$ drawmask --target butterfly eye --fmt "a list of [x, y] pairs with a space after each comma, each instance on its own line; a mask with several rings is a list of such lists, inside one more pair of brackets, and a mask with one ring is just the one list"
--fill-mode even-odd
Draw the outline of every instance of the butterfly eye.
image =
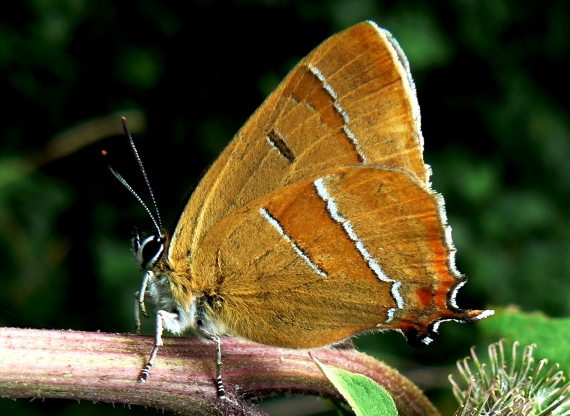
[[133, 244], [135, 257], [141, 268], [149, 270], [153, 268], [162, 257], [165, 249], [165, 238], [161, 236], [151, 235], [147, 237], [141, 242], [138, 233], [133, 240]]

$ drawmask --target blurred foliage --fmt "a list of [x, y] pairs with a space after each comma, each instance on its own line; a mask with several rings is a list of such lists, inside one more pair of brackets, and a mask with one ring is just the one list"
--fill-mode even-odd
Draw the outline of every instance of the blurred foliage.
[[[515, 304], [527, 311], [540, 310], [555, 317], [570, 316], [570, 133], [566, 87], [570, 53], [570, 4], [562, 0], [547, 2], [490, 0], [418, 1], [358, 0], [312, 1], [258, 0], [167, 2], [155, 1], [30, 0], [10, 3], [0, 16], [0, 88], [3, 104], [0, 127], [0, 261], [4, 268], [0, 278], [0, 325], [42, 328], [69, 328], [77, 330], [132, 331], [133, 292], [139, 288], [141, 274], [131, 260], [129, 238], [132, 227], [152, 228], [144, 211], [108, 172], [100, 150], [107, 150], [112, 164], [138, 189], [143, 189], [137, 169], [120, 131], [119, 113], [136, 112], [147, 126], [135, 136], [166, 224], [173, 224], [182, 203], [203, 172], [256, 107], [298, 60], [331, 34], [368, 18], [391, 31], [408, 55], [417, 86], [426, 143], [426, 161], [432, 165], [434, 188], [445, 195], [450, 223], [453, 228], [459, 269], [471, 278], [457, 302], [463, 307]], [[440, 339], [424, 350], [410, 350], [398, 334], [358, 338], [357, 344], [415, 377], [421, 371], [450, 366], [478, 341], [476, 326], [445, 324]], [[155, 409], [126, 409], [56, 401], [36, 402], [2, 400], [0, 413], [41, 414], [155, 414]], [[452, 393], [440, 394], [438, 388], [448, 383], [433, 372], [419, 380], [445, 415], [454, 412]], [[73, 136], [71, 148], [56, 138], [88, 122], [91, 132]], [[116, 131], [107, 127], [108, 116], [116, 117]]]
[[566, 374], [570, 374], [570, 333], [570, 318], [550, 318], [539, 312], [523, 313], [514, 307], [497, 309], [496, 318], [483, 321], [480, 327], [483, 333], [495, 336], [499, 335], [509, 345], [516, 341], [523, 345], [537, 344], [538, 348], [534, 354], [536, 360], [547, 359], [549, 363], [557, 363], [560, 370]]

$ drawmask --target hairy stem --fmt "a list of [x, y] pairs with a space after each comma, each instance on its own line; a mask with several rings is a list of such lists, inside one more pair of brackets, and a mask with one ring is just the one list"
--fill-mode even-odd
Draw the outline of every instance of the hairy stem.
[[[59, 398], [139, 405], [159, 408], [185, 414], [263, 414], [244, 399], [252, 397], [260, 398], [281, 393], [313, 394], [339, 400], [340, 396], [317, 368], [307, 351], [276, 348], [228, 337], [222, 340], [223, 376], [230, 401], [220, 401], [216, 395], [215, 344], [192, 337], [165, 339], [165, 344], [160, 350], [148, 382], [140, 384], [137, 380], [153, 346], [153, 338], [148, 336], [69, 331], [0, 328], [0, 396], [8, 398]], [[437, 411], [415, 385], [392, 368], [366, 355], [351, 349], [324, 348], [311, 350], [311, 354], [327, 365], [366, 375], [375, 380], [389, 391], [395, 400], [400, 415], [438, 415]]]

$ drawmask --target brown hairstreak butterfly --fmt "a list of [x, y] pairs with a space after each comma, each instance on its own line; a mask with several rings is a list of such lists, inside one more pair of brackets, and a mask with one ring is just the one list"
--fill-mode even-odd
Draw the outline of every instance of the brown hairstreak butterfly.
[[139, 380], [146, 381], [161, 343], [163, 328], [177, 335], [189, 329], [217, 344], [218, 395], [225, 395], [221, 375], [221, 336], [230, 335], [273, 346], [292, 348], [314, 348], [332, 344], [367, 330], [400, 330], [412, 344], [429, 344], [442, 321], [473, 321], [492, 315], [492, 310], [462, 310], [455, 303], [456, 292], [467, 280], [455, 269], [453, 248], [442, 197], [430, 188], [430, 170], [424, 163], [419, 109], [406, 57], [391, 35], [371, 22], [363, 22], [328, 39], [301, 61], [247, 122], [201, 180], [182, 213], [172, 235], [162, 230], [157, 212], [154, 234], [134, 236], [134, 253], [145, 273], [137, 300], [136, 321], [140, 327], [139, 309], [146, 315], [145, 299], [156, 307], [156, 344]]

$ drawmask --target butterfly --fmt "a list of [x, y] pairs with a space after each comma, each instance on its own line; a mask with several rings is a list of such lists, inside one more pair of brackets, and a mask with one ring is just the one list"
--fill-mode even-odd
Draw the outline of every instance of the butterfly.
[[[154, 349], [139, 379], [146, 382], [162, 341], [163, 329], [177, 335], [189, 330], [217, 344], [217, 395], [225, 397], [221, 371], [221, 339], [228, 334], [272, 346], [309, 349], [333, 344], [366, 331], [396, 330], [402, 332], [411, 344], [430, 344], [442, 321], [476, 321], [494, 314], [492, 310], [462, 310], [455, 304], [456, 293], [467, 281], [454, 267], [454, 251], [442, 196], [430, 189], [430, 169], [423, 161], [423, 138], [420, 127], [420, 112], [406, 56], [390, 33], [371, 22], [363, 22], [329, 38], [303, 59], [255, 112], [206, 173], [188, 201], [171, 235], [161, 227], [159, 215], [149, 212], [156, 230], [147, 236], [137, 232], [133, 240], [135, 258], [146, 273], [137, 296], [136, 321], [140, 329], [139, 311], [148, 316], [144, 301], [150, 301], [156, 309], [156, 335]], [[133, 143], [132, 148], [149, 183]]]

